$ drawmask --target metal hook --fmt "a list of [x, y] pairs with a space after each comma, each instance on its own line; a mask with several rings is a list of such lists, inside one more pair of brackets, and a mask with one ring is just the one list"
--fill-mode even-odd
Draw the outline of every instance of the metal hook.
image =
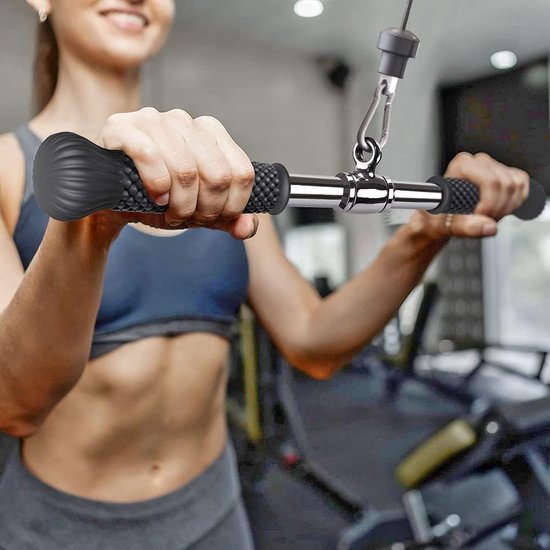
[[379, 142], [380, 147], [383, 148], [387, 142], [389, 137], [391, 117], [391, 112], [395, 95], [395, 91], [397, 86], [398, 78], [394, 77], [382, 76], [375, 90], [373, 99], [358, 132], [357, 139], [357, 143], [360, 148], [367, 152], [372, 151], [367, 141], [367, 135], [368, 129], [377, 111], [383, 94], [386, 98], [385, 102], [381, 135]]

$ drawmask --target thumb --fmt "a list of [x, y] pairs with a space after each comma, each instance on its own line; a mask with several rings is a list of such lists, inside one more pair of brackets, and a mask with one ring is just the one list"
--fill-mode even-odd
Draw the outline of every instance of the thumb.
[[243, 214], [231, 220], [215, 223], [214, 228], [228, 232], [231, 235], [236, 239], [241, 240], [245, 240], [253, 237], [257, 232], [259, 224], [259, 217], [255, 214]]
[[497, 223], [493, 218], [483, 215], [465, 215], [463, 216], [456, 216], [452, 225], [452, 232], [453, 236], [471, 238], [477, 238], [490, 237], [496, 235], [497, 231]]

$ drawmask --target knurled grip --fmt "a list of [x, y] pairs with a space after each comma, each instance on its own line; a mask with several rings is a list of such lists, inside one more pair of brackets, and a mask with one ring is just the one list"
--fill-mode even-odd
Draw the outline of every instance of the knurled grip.
[[[246, 213], [264, 213], [279, 214], [287, 204], [290, 196], [290, 178], [285, 168], [279, 164], [272, 164], [253, 162], [255, 173], [255, 180], [251, 195], [244, 211]], [[285, 181], [285, 178], [289, 183], [288, 185], [281, 185], [281, 181]]]
[[[469, 214], [473, 213], [480, 199], [480, 195], [478, 187], [470, 182], [465, 180], [454, 178], [447, 178], [436, 176], [429, 179], [428, 182], [437, 184], [441, 189], [443, 193], [443, 199], [437, 208], [429, 211], [432, 214], [447, 213], [456, 214]], [[542, 212], [545, 206], [545, 192], [542, 186], [536, 181], [531, 179], [529, 185], [529, 195], [522, 205], [515, 210], [512, 214], [520, 219], [525, 220], [533, 219], [539, 216]]]
[[[168, 207], [155, 204], [149, 196], [132, 160], [124, 152], [105, 149], [78, 135], [70, 132], [62, 132], [49, 137], [41, 145], [34, 160], [33, 179], [35, 196], [40, 206], [50, 217], [62, 221], [71, 221], [80, 219], [94, 212], [107, 209], [126, 212], [163, 213]], [[279, 164], [254, 163], [255, 180], [250, 199], [244, 212], [279, 214], [287, 206], [290, 194], [290, 177], [285, 167]]]

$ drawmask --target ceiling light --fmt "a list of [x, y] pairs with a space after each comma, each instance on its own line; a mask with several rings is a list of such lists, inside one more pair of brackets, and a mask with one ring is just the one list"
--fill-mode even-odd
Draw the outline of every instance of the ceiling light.
[[517, 62], [517, 58], [516, 54], [511, 51], [500, 51], [491, 55], [490, 60], [492, 65], [497, 69], [503, 70], [511, 68], [515, 66]]
[[319, 16], [324, 12], [324, 6], [321, 0], [298, 0], [294, 6], [294, 11], [298, 16], [306, 18], [311, 18]]

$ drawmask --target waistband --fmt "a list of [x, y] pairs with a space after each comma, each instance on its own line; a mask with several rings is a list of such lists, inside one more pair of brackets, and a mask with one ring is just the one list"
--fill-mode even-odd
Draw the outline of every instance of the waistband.
[[228, 444], [218, 459], [196, 478], [176, 491], [163, 496], [139, 502], [117, 503], [92, 500], [62, 492], [44, 483], [30, 472], [22, 462], [19, 446], [14, 446], [0, 480], [0, 546], [8, 550], [59, 550], [63, 549], [100, 550], [124, 548], [166, 550], [185, 548], [206, 535], [230, 512], [239, 501], [240, 491], [234, 449]]

